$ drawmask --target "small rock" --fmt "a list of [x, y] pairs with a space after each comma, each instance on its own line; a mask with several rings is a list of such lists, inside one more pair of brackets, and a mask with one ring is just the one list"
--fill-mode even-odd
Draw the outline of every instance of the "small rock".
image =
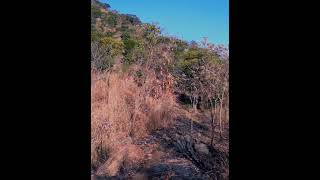
[[206, 144], [200, 143], [194, 145], [195, 150], [199, 153], [203, 153], [204, 154], [209, 155], [209, 150]]

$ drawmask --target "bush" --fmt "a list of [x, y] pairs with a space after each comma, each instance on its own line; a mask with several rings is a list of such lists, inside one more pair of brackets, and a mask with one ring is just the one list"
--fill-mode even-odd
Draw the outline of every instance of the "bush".
[[127, 65], [130, 65], [136, 62], [143, 63], [145, 59], [146, 55], [146, 52], [144, 47], [139, 44], [137, 46], [127, 53], [125, 55], [124, 60], [126, 64], [127, 62]]
[[122, 53], [124, 48], [124, 46], [123, 42], [118, 40], [111, 37], [106, 37], [100, 38], [101, 34], [100, 34], [96, 32], [96, 35], [93, 35], [93, 37], [96, 37], [97, 41], [92, 41], [91, 46], [91, 58], [92, 68], [93, 68], [100, 71], [104, 71], [108, 69], [113, 65], [115, 56]]
[[137, 40], [132, 38], [128, 35], [126, 35], [123, 37], [124, 47], [124, 60], [127, 65], [129, 65], [135, 62], [140, 59], [140, 60], [144, 58], [145, 53], [145, 49], [142, 44], [142, 43]]
[[[129, 33], [130, 35], [130, 30], [128, 25], [124, 24], [122, 24], [122, 26], [117, 30], [123, 33]], [[132, 32], [131, 31], [131, 33], [132, 33]]]
[[100, 8], [99, 8], [95, 6], [91, 6], [91, 16], [92, 20], [97, 19], [95, 18], [100, 18], [103, 13], [101, 12]]
[[106, 47], [107, 46], [102, 46], [100, 43], [96, 42], [91, 42], [91, 62], [92, 68], [99, 71], [103, 71], [108, 69], [112, 66], [113, 62], [112, 53], [111, 55], [112, 49], [112, 48], [110, 45]]
[[171, 41], [169, 37], [161, 36], [159, 36], [159, 43], [169, 44]]
[[121, 37], [123, 41], [129, 40], [131, 38], [130, 33], [129, 31], [126, 31], [122, 32], [122, 33]]
[[107, 37], [112, 37], [117, 33], [113, 32], [106, 32], [105, 35]]
[[110, 13], [107, 18], [107, 21], [108, 25], [112, 26], [110, 27], [115, 27], [117, 24], [117, 15], [116, 15], [112, 13]]
[[103, 34], [99, 31], [98, 31], [94, 25], [91, 25], [91, 41], [96, 41], [94, 42], [101, 40], [99, 39], [103, 38]]
[[190, 49], [183, 54], [183, 59], [186, 60], [201, 59], [201, 58], [203, 55], [200, 51], [199, 49]]
[[146, 78], [141, 70], [137, 70], [139, 71], [136, 71], [134, 75], [134, 79], [138, 86], [138, 87], [142, 86], [145, 80], [145, 78]]
[[100, 42], [103, 47], [106, 47], [111, 46], [112, 50], [111, 51], [111, 55], [114, 56], [122, 53], [124, 49], [124, 45], [122, 41], [116, 39], [111, 37], [105, 37], [101, 39]]
[[175, 67], [177, 70], [182, 72], [188, 76], [192, 76], [192, 74], [194, 70], [194, 68], [197, 68], [198, 64], [204, 55], [203, 52], [199, 51], [201, 50], [196, 48], [193, 48], [189, 49], [185, 50], [187, 51], [177, 52], [176, 53], [176, 57], [178, 60]]
[[144, 37], [150, 45], [158, 44], [159, 40], [158, 38], [161, 33], [161, 31], [159, 27], [154, 24], [144, 24]]
[[134, 48], [138, 46], [138, 42], [134, 41], [136, 40], [130, 39], [126, 39], [122, 42], [124, 42], [125, 53], [127, 53], [131, 52]]
[[174, 40], [174, 42], [173, 42], [175, 46], [174, 51], [175, 59], [179, 59], [184, 52], [188, 47], [188, 43], [184, 41], [180, 40]]

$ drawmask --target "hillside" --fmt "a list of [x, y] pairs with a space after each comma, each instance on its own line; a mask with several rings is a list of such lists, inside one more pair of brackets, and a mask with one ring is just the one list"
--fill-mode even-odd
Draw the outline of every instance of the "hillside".
[[119, 179], [163, 179], [167, 178], [190, 179], [229, 179], [228, 169], [229, 113], [228, 91], [229, 65], [228, 50], [222, 46], [210, 44], [204, 39], [201, 43], [189, 42], [173, 37], [163, 36], [160, 28], [155, 24], [142, 23], [137, 16], [128, 14], [121, 14], [111, 9], [110, 5], [95, 0], [91, 0], [91, 120], [91, 160], [92, 178], [101, 179], [114, 178]]

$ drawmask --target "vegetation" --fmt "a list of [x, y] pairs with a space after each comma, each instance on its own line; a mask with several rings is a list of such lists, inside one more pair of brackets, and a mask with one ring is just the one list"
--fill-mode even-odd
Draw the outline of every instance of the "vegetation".
[[[102, 166], [113, 153], [119, 152], [124, 139], [138, 139], [146, 136], [155, 130], [168, 127], [179, 117], [183, 116], [190, 120], [189, 134], [191, 138], [195, 138], [196, 130], [194, 126], [196, 122], [196, 115], [207, 115], [210, 119], [211, 134], [209, 143], [212, 148], [217, 148], [218, 139], [224, 140], [228, 131], [229, 93], [229, 62], [228, 49], [220, 45], [209, 44], [205, 38], [199, 44], [195, 42], [188, 42], [172, 37], [162, 36], [160, 27], [156, 24], [142, 23], [135, 15], [122, 14], [109, 10], [110, 6], [97, 1], [91, 0], [91, 53], [92, 75], [92, 93], [91, 97], [92, 115], [92, 147], [91, 151], [92, 168], [99, 173]], [[183, 100], [176, 100], [183, 96]], [[216, 129], [219, 136], [216, 136]]]

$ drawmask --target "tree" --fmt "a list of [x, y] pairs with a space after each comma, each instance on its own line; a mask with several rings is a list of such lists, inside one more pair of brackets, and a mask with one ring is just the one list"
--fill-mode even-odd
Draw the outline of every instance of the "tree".
[[91, 42], [91, 68], [94, 70], [102, 71], [106, 70], [110, 68], [112, 64], [111, 46], [106, 47], [102, 47], [98, 42]]
[[[210, 49], [213, 45], [209, 43], [205, 37], [201, 44], [202, 49], [203, 47], [203, 55], [200, 66], [198, 75], [200, 80], [201, 98], [203, 101], [203, 103], [208, 103], [210, 111], [211, 123], [211, 144], [213, 144], [215, 128], [216, 128], [216, 120], [219, 116], [219, 127], [220, 137], [222, 137], [223, 127], [222, 111], [228, 108], [226, 104], [228, 95], [229, 68], [229, 64], [228, 58], [222, 58], [219, 53]], [[217, 111], [219, 106], [219, 113]]]
[[[177, 91], [188, 96], [192, 105], [193, 112], [197, 112], [197, 106], [198, 106], [201, 95], [202, 80], [200, 75], [201, 73], [201, 67], [203, 63], [203, 50], [193, 47], [183, 51], [178, 57], [179, 58], [173, 72], [174, 76], [175, 76], [176, 82]], [[190, 132], [192, 135], [193, 127], [193, 121], [191, 118], [190, 128]]]

